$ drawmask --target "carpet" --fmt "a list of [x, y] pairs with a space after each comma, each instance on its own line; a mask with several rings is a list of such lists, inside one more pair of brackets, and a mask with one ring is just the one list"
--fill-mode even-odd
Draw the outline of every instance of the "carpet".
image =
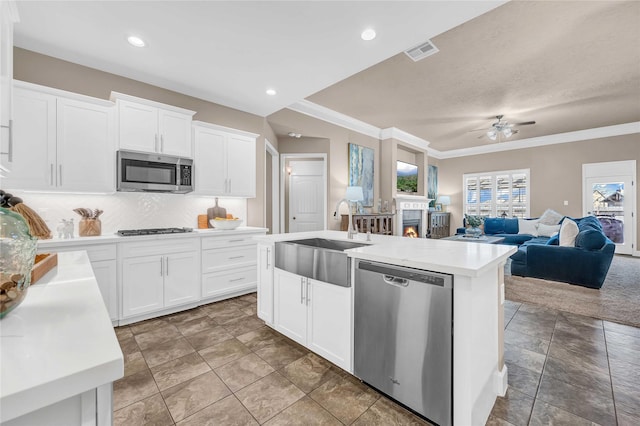
[[516, 276], [505, 276], [505, 296], [507, 300], [542, 305], [550, 308], [633, 326], [640, 327], [640, 258], [621, 255], [615, 255], [604, 283], [601, 289], [592, 289], [576, 285], [533, 278]]

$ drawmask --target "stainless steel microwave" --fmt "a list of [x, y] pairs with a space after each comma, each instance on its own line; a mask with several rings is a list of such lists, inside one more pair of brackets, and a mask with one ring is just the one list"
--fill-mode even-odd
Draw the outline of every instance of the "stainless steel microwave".
[[166, 155], [119, 150], [117, 154], [117, 190], [132, 192], [154, 192], [187, 193], [193, 191], [193, 159]]

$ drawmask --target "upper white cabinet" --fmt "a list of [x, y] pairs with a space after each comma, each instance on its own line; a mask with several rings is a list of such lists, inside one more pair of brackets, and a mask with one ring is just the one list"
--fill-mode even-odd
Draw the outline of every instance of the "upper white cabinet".
[[0, 127], [0, 155], [2, 159], [0, 171], [0, 176], [12, 169], [14, 144], [13, 136], [12, 91], [13, 69], [13, 24], [18, 21], [18, 14], [15, 2], [11, 1], [0, 1]]
[[256, 193], [256, 139], [259, 135], [212, 124], [195, 121], [193, 127], [195, 183], [195, 192], [204, 195], [210, 195], [254, 198]]
[[73, 99], [60, 96], [68, 93], [21, 82], [15, 82], [13, 92], [13, 137], [12, 158], [10, 163], [7, 156], [2, 156], [1, 162], [12, 170], [3, 181], [3, 187], [12, 189], [33, 190], [87, 192], [113, 192], [115, 188], [115, 159], [114, 110], [112, 102], [69, 94]]
[[196, 112], [181, 108], [163, 104], [115, 92], [111, 92], [111, 100], [115, 100], [118, 112], [119, 134], [119, 148], [136, 151], [156, 153], [185, 157], [192, 157], [191, 129], [192, 117]]

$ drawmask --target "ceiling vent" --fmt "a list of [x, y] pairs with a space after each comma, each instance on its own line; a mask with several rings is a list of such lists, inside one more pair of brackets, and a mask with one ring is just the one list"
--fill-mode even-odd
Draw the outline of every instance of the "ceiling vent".
[[416, 62], [424, 58], [436, 53], [440, 50], [430, 41], [424, 43], [411, 49], [405, 51], [405, 55], [406, 54], [415, 62]]

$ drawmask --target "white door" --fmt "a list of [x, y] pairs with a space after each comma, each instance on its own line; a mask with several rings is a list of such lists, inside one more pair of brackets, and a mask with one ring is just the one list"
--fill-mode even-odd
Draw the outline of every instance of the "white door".
[[113, 192], [115, 188], [115, 145], [112, 132], [113, 126], [113, 109], [107, 107], [79, 101], [59, 98], [57, 102], [57, 170], [58, 188], [67, 191], [94, 192]]
[[191, 142], [191, 124], [192, 120], [191, 116], [177, 112], [159, 109], [159, 120], [160, 148], [159, 152], [169, 155], [188, 157], [192, 157]]
[[226, 138], [224, 134], [214, 130], [203, 127], [198, 127], [194, 126], [194, 156], [195, 190], [198, 194], [209, 195], [225, 195], [226, 185]]
[[258, 246], [257, 272], [258, 288], [257, 316], [269, 324], [273, 324], [273, 275], [274, 271], [273, 262], [273, 244], [267, 244], [259, 243]]
[[306, 346], [307, 318], [306, 291], [306, 279], [298, 275], [277, 269], [274, 270], [274, 323], [276, 330], [299, 343]]
[[292, 161], [289, 163], [291, 170], [289, 178], [289, 233], [323, 230], [325, 213], [324, 202], [325, 197], [324, 190], [325, 186], [324, 177], [324, 163], [321, 161]]
[[2, 155], [3, 166], [12, 171], [2, 181], [2, 189], [43, 190], [50, 190], [55, 188], [56, 184], [56, 98], [52, 95], [16, 88], [14, 92], [13, 107], [14, 118], [13, 123], [13, 160], [11, 164], [6, 163], [7, 155]]
[[194, 252], [186, 252], [163, 256], [165, 264], [164, 269], [164, 307], [169, 307], [196, 301], [200, 299], [200, 269], [198, 263], [198, 253]]
[[158, 109], [150, 106], [135, 103], [122, 100], [118, 100], [119, 128], [119, 145], [120, 149], [128, 149], [136, 151], [149, 152], [153, 153], [159, 151], [158, 118]]
[[106, 261], [100, 261], [91, 263], [98, 286], [112, 321], [118, 320], [117, 303], [117, 288], [116, 284], [117, 274], [117, 264], [115, 260], [108, 260]]
[[122, 310], [123, 318], [139, 315], [161, 309], [164, 302], [163, 290], [164, 272], [164, 256], [143, 256], [145, 257], [125, 258], [122, 262]]
[[230, 196], [255, 197], [256, 179], [255, 175], [256, 157], [256, 146], [255, 139], [239, 136], [229, 135], [227, 139], [227, 168], [228, 186], [227, 191]]
[[308, 348], [344, 369], [351, 371], [351, 298], [351, 289], [315, 280], [308, 279], [308, 302], [309, 306], [308, 319], [307, 344]]
[[616, 254], [632, 254], [634, 247], [635, 225], [634, 219], [636, 206], [635, 197], [635, 160], [629, 161], [583, 164], [583, 215], [595, 215], [602, 225], [606, 235], [616, 244]]

